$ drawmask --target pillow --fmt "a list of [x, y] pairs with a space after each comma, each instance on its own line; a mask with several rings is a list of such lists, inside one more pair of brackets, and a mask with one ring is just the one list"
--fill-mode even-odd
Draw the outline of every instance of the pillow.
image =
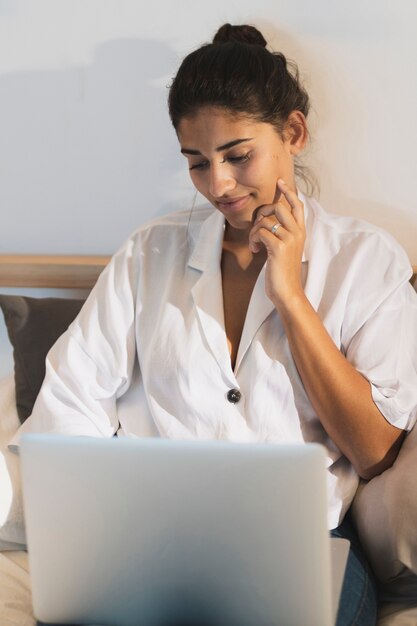
[[8, 450], [8, 443], [18, 428], [20, 424], [16, 409], [13, 374], [6, 378], [0, 380], [0, 551], [23, 549], [26, 541], [24, 528], [19, 460], [18, 456]]
[[31, 413], [45, 374], [45, 358], [48, 351], [77, 315], [85, 300], [53, 298], [33, 298], [21, 296], [0, 295], [0, 306], [4, 314], [8, 335], [13, 347], [14, 367], [14, 380], [12, 375], [0, 382], [0, 551], [24, 549], [26, 541], [23, 514], [19, 459], [17, 455], [10, 451], [7, 446], [20, 425]]
[[48, 351], [77, 315], [85, 300], [57, 298], [34, 298], [22, 296], [0, 295], [0, 306], [3, 312], [10, 341], [13, 347], [15, 385], [16, 389], [16, 403], [19, 419], [21, 423], [30, 415], [45, 375], [45, 358]]
[[407, 585], [417, 590], [417, 491], [416, 485], [417, 469], [417, 426], [415, 426], [407, 436], [393, 466], [368, 482], [360, 485], [352, 506], [352, 513], [362, 544], [377, 577], [388, 593], [390, 585], [394, 592], [396, 581], [401, 581], [404, 587], [404, 580], [408, 577]]

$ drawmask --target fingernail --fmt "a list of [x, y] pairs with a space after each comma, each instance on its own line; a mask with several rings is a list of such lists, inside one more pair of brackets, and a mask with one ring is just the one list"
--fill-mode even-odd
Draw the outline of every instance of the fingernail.
[[282, 184], [280, 185], [284, 185], [286, 184], [284, 180], [281, 178], [279, 180], [278, 178], [278, 183]]

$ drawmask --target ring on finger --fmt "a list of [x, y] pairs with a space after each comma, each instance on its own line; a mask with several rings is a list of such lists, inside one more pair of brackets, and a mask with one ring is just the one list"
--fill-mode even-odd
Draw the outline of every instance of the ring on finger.
[[272, 226], [270, 230], [273, 235], [275, 235], [277, 231], [282, 225], [279, 221]]

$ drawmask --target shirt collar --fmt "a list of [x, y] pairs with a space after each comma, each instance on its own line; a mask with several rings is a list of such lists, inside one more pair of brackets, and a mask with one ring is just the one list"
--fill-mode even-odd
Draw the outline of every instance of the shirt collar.
[[[218, 209], [213, 209], [213, 211], [202, 223], [199, 230], [192, 228], [191, 235], [193, 242], [193, 249], [188, 262], [189, 266], [202, 271], [209, 269], [218, 269], [220, 265], [225, 224], [225, 218]], [[199, 225], [195, 223], [195, 228]]]
[[[189, 258], [188, 265], [193, 268], [202, 271], [209, 269], [218, 269], [220, 264], [225, 225], [225, 219], [221, 212], [214, 208], [213, 211], [202, 223], [199, 230], [196, 228], [199, 224], [195, 224], [191, 231], [191, 235], [193, 242], [193, 249]], [[297, 194], [299, 198], [303, 203], [306, 229], [306, 238], [302, 258], [302, 262], [308, 262], [309, 258], [311, 235], [313, 224], [314, 214], [310, 207], [309, 198], [297, 189]]]

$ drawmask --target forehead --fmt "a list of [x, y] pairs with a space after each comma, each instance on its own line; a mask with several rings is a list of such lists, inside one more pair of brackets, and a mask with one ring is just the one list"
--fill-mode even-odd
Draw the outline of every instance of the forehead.
[[182, 119], [179, 124], [177, 132], [181, 146], [202, 151], [215, 148], [237, 139], [250, 138], [263, 138], [271, 134], [278, 136], [273, 126], [262, 122], [258, 122], [244, 114], [240, 114], [216, 107], [205, 107], [200, 109], [193, 115]]

